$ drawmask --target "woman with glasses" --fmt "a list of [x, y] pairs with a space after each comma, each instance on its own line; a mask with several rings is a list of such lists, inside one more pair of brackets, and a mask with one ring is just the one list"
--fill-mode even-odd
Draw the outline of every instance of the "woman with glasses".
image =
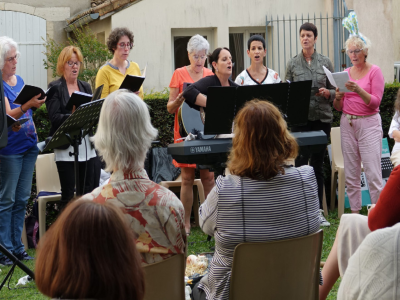
[[[0, 150], [0, 244], [13, 254], [20, 260], [25, 260], [34, 259], [25, 252], [21, 239], [26, 208], [26, 204], [31, 194], [32, 177], [36, 160], [39, 150], [37, 147], [37, 136], [35, 126], [32, 119], [32, 112], [31, 108], [38, 108], [43, 104], [45, 100], [39, 100], [40, 94], [34, 97], [23, 105], [13, 104], [24, 85], [24, 81], [20, 76], [16, 75], [16, 71], [19, 55], [17, 43], [12, 39], [3, 35], [0, 39], [0, 68], [2, 76], [4, 91], [6, 113], [16, 119], [24, 118], [28, 118], [29, 121], [8, 132], [7, 146]], [[0, 252], [0, 265], [12, 265], [12, 261]]]
[[[50, 83], [49, 87], [57, 86], [48, 97], [46, 101], [46, 105], [51, 123], [51, 127], [49, 135], [52, 136], [68, 117], [76, 110], [74, 106], [71, 112], [66, 106], [73, 92], [83, 92], [89, 94], [93, 94], [89, 83], [82, 81], [78, 79], [79, 72], [83, 69], [83, 57], [79, 48], [72, 46], [67, 46], [61, 52], [58, 58], [57, 67], [57, 73], [61, 78]], [[74, 162], [74, 157], [68, 154], [74, 150], [72, 146], [66, 145], [54, 150], [55, 158], [61, 185], [61, 198], [60, 209], [61, 211], [74, 196], [75, 181]], [[79, 179], [81, 195], [90, 192], [99, 185], [99, 181], [94, 178], [99, 178], [100, 174], [95, 174], [96, 170], [101, 171], [95, 168], [96, 153], [89, 140], [89, 136], [87, 134], [79, 146]]]
[[345, 178], [350, 205], [352, 213], [358, 213], [361, 209], [361, 188], [360, 184], [361, 162], [363, 163], [363, 167], [368, 181], [371, 203], [376, 203], [382, 189], [381, 157], [382, 149], [382, 139], [383, 135], [381, 118], [379, 112], [379, 106], [381, 102], [384, 90], [384, 78], [381, 69], [377, 66], [366, 61], [368, 53], [371, 43], [367, 37], [358, 35], [351, 35], [345, 44], [347, 53], [353, 66], [347, 69], [350, 79], [346, 84], [346, 88], [351, 91], [345, 93], [337, 90], [335, 99], [333, 103], [335, 109], [342, 112], [340, 124], [341, 132], [341, 143], [345, 167]]
[[[109, 51], [113, 54], [113, 58], [100, 68], [96, 77], [96, 88], [104, 84], [101, 97], [104, 98], [114, 91], [119, 89], [126, 75], [141, 76], [141, 72], [138, 64], [128, 60], [128, 58], [130, 51], [133, 47], [134, 37], [132, 32], [127, 28], [124, 27], [120, 28], [115, 28], [110, 34], [108, 38], [107, 44]], [[143, 100], [143, 86], [136, 92]]]
[[[178, 115], [178, 111], [184, 100], [183, 95], [182, 97], [184, 83], [193, 83], [207, 76], [213, 75], [213, 72], [204, 66], [209, 48], [209, 43], [205, 38], [198, 34], [190, 38], [187, 46], [188, 56], [190, 64], [181, 68], [176, 69], [173, 75], [169, 86], [170, 90], [169, 100], [167, 106], [168, 113], [175, 114], [174, 129], [174, 142], [177, 143], [182, 142], [179, 130]], [[174, 165], [181, 168], [182, 182], [180, 197], [185, 209], [185, 227], [188, 235], [190, 232], [190, 217], [193, 201], [193, 185], [195, 177], [196, 164], [189, 164], [179, 163], [173, 160]], [[205, 196], [207, 196], [214, 184], [214, 174], [205, 169], [200, 171], [200, 177], [204, 188]]]

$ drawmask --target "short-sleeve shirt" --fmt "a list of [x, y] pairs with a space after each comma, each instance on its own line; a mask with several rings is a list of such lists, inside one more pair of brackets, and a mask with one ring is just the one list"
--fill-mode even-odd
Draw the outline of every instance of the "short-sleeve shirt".
[[[141, 76], [141, 72], [138, 63], [128, 61], [128, 65], [125, 74], [122, 74], [117, 67], [108, 62], [100, 68], [96, 76], [96, 88], [104, 84], [102, 92], [101, 98], [105, 98], [111, 93], [118, 90], [126, 76], [127, 75]], [[143, 86], [141, 86], [139, 90], [139, 95], [143, 100]]]
[[103, 204], [107, 202], [114, 204], [124, 212], [126, 221], [136, 236], [135, 240], [137, 249], [141, 255], [142, 261], [142, 265], [150, 264], [162, 261], [176, 254], [185, 253], [186, 241], [186, 234], [184, 224], [184, 208], [181, 201], [169, 190], [150, 180], [144, 168], [127, 173], [125, 173], [119, 170], [113, 173], [108, 184], [97, 188], [90, 193], [83, 196], [81, 200], [88, 200]]
[[[183, 89], [183, 85], [186, 81], [186, 83], [195, 83], [187, 70], [186, 66], [185, 66], [175, 70], [171, 79], [169, 87], [172, 88], [179, 88], [179, 93], [182, 93]], [[182, 140], [176, 141], [182, 137], [179, 132], [178, 111], [178, 109], [175, 113], [174, 128], [174, 142], [177, 143], [182, 142]], [[177, 167], [187, 167], [196, 168], [196, 164], [182, 164], [177, 162], [173, 159], [173, 164]], [[207, 68], [203, 67], [203, 78], [207, 76], [214, 75], [212, 71]]]
[[[28, 118], [30, 120], [21, 125], [21, 129], [17, 132], [11, 131], [13, 130], [8, 130], [8, 139], [7, 146], [0, 151], [0, 155], [7, 155], [20, 154], [25, 152], [35, 145], [37, 142], [37, 137], [32, 117], [32, 110], [28, 109], [20, 118]], [[22, 89], [24, 85], [24, 81], [20, 76], [16, 75], [17, 79], [17, 83], [14, 87], [9, 85], [3, 80], [4, 94], [8, 99], [10, 106], [11, 110], [21, 106], [13, 103]]]
[[236, 78], [235, 83], [239, 85], [256, 85], [265, 84], [280, 83], [281, 81], [280, 77], [279, 77], [278, 73], [271, 69], [267, 68], [267, 73], [265, 77], [262, 81], [258, 81], [251, 76], [247, 69], [246, 69], [239, 74]]

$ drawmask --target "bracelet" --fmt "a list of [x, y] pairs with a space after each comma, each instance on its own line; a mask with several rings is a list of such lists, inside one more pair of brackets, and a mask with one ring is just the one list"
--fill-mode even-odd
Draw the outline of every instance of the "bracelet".
[[24, 111], [22, 108], [22, 104], [20, 107], [20, 109], [22, 113], [26, 113], [28, 111]]

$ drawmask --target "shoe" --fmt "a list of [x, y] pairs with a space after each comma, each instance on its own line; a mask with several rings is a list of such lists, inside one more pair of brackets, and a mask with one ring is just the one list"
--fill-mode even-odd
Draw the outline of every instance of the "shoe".
[[19, 260], [33, 260], [34, 258], [29, 256], [26, 251], [24, 251], [19, 254], [15, 255], [15, 257]]
[[8, 257], [4, 256], [0, 258], [0, 265], [3, 266], [9, 266], [13, 265], [13, 263]]
[[319, 217], [320, 221], [320, 226], [322, 226], [326, 227], [331, 225], [325, 218], [323, 214], [323, 210], [321, 209], [320, 208], [320, 213]]

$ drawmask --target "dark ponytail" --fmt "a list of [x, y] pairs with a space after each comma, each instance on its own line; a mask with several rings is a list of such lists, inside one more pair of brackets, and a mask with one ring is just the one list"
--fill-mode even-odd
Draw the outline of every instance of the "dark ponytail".
[[212, 64], [212, 62], [218, 62], [219, 56], [220, 53], [223, 49], [228, 51], [229, 52], [230, 52], [229, 48], [225, 47], [216, 48], [211, 54], [208, 54], [208, 62], [212, 69], [212, 71], [215, 75], [215, 70]]

